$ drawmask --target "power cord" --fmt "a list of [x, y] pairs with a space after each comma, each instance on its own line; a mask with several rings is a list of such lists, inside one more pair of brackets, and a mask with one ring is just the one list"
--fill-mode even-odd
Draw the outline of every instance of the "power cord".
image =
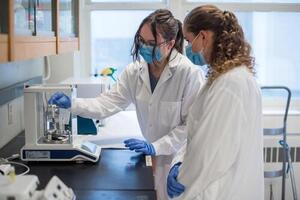
[[30, 168], [26, 165], [22, 163], [13, 161], [11, 161], [20, 157], [20, 155], [18, 154], [13, 154], [12, 156], [5, 158], [0, 158], [0, 165], [12, 164], [10, 165], [12, 165], [24, 167], [26, 170], [20, 174], [16, 175], [19, 176], [26, 175], [30, 170]]
[[19, 158], [21, 156], [18, 154], [14, 154], [11, 156], [6, 158], [6, 160], [9, 160], [7, 161], [12, 160]]

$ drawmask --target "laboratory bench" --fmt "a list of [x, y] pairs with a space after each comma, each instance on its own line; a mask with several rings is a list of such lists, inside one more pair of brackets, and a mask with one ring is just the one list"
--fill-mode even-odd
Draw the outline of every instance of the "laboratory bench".
[[[154, 189], [154, 180], [152, 166], [146, 166], [145, 156], [125, 149], [102, 149], [99, 161], [97, 163], [85, 162], [81, 163], [71, 162], [23, 162], [31, 168], [29, 174], [37, 175], [40, 181], [39, 190], [44, 188], [51, 178], [51, 177], [55, 175], [61, 179], [68, 187], [72, 188], [78, 200], [98, 200], [102, 199], [109, 200], [124, 200], [128, 199], [133, 200], [156, 200], [156, 193]], [[17, 153], [19, 153], [25, 142], [25, 138], [24, 133], [17, 136], [0, 150], [0, 156], [5, 158]], [[20, 169], [16, 168], [17, 174]], [[20, 162], [20, 160], [14, 160]]]

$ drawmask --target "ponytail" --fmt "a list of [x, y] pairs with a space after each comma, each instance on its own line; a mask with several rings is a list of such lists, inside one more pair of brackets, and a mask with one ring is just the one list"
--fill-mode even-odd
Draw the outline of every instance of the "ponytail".
[[175, 44], [174, 47], [178, 52], [183, 53], [183, 47], [184, 39], [182, 27], [182, 22], [181, 24], [180, 20], [176, 19], [178, 26], [178, 30], [177, 35], [175, 40]]

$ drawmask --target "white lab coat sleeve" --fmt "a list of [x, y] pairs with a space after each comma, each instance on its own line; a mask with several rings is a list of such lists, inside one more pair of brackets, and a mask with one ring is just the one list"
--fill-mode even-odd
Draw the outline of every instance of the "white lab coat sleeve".
[[206, 106], [201, 111], [205, 111], [198, 114], [201, 116], [191, 123], [194, 127], [200, 127], [195, 129], [195, 133], [189, 133], [186, 151], [178, 176], [178, 181], [186, 186], [186, 191], [181, 195], [179, 199], [193, 199], [198, 196], [199, 198], [205, 194], [205, 191], [210, 185], [219, 180], [227, 173], [234, 164], [238, 157], [241, 142], [240, 139], [243, 132], [243, 126], [245, 125], [246, 117], [242, 104], [241, 98], [236, 95], [235, 93], [225, 87], [214, 92], [208, 100]]
[[186, 151], [187, 143], [185, 142], [182, 146], [176, 153], [176, 154], [173, 159], [171, 165], [171, 167], [175, 165], [175, 164], [179, 162], [183, 162]]
[[182, 97], [181, 110], [181, 123], [164, 136], [161, 138], [152, 143], [155, 149], [156, 153], [156, 155], [170, 155], [175, 153], [183, 146], [186, 141], [187, 136], [186, 127], [186, 120], [188, 112], [188, 111], [190, 107], [194, 101], [200, 89], [204, 84], [204, 78], [203, 74], [200, 70], [196, 69], [194, 69], [191, 73], [189, 77], [187, 79], [186, 85], [184, 91], [184, 96]]
[[128, 71], [128, 66], [120, 76], [117, 81], [110, 90], [106, 92], [101, 94], [95, 98], [76, 98], [72, 100], [72, 112], [77, 115], [88, 118], [101, 119], [108, 117], [118, 112], [126, 109], [132, 101], [132, 96], [130, 91], [129, 82], [134, 80], [134, 78], [130, 78]]

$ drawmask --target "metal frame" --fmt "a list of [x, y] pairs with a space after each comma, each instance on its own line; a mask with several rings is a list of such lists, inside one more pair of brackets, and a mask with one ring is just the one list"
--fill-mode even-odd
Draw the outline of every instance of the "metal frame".
[[99, 10], [153, 10], [163, 8], [167, 8], [167, 4], [165, 3], [89, 3], [91, 4], [86, 4], [86, 9], [90, 10], [88, 11]]
[[287, 120], [288, 114], [291, 98], [291, 92], [289, 88], [284, 86], [264, 86], [260, 88], [263, 90], [285, 90], [287, 93], [287, 98], [285, 106], [285, 111], [283, 121], [283, 126], [282, 128], [268, 129], [264, 129], [264, 135], [272, 136], [277, 135], [282, 135], [284, 144], [282, 153], [283, 153], [282, 158], [283, 156], [282, 165], [282, 169], [277, 171], [265, 171], [264, 174], [265, 178], [272, 178], [282, 176], [282, 185], [281, 200], [285, 200], [285, 194], [286, 170], [287, 160], [286, 155], [287, 157], [288, 150], [286, 146], [286, 134]]
[[275, 11], [280, 12], [300, 12], [300, 2], [298, 3], [235, 3], [217, 2], [219, 1], [211, 2], [200, 1], [198, 2], [190, 2], [186, 0], [183, 0], [183, 5], [190, 10], [191, 9], [197, 6], [202, 5], [209, 4], [213, 4], [222, 9], [229, 10], [235, 12], [235, 11], [246, 12], [271, 12]]

